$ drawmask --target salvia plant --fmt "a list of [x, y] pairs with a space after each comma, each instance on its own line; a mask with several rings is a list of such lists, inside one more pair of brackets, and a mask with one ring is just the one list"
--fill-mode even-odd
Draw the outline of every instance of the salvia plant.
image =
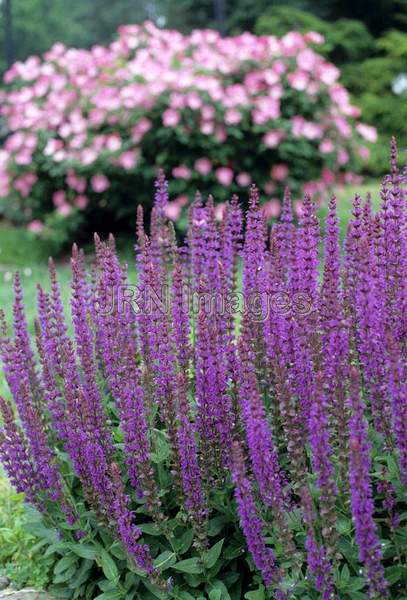
[[38, 318], [33, 342], [27, 330], [20, 279], [16, 275], [12, 337], [3, 318], [0, 349], [6, 378], [13, 400], [2, 399], [1, 460], [15, 488], [25, 495], [32, 521], [30, 528], [42, 539], [45, 555], [55, 557], [53, 591], [56, 597], [105, 600], [134, 599], [221, 600], [406, 598], [407, 583], [406, 485], [407, 481], [407, 257], [405, 181], [396, 168], [396, 147], [392, 143], [391, 174], [383, 180], [380, 209], [374, 214], [370, 201], [356, 196], [343, 245], [340, 238], [335, 196], [331, 199], [322, 237], [313, 199], [305, 196], [298, 224], [293, 217], [289, 190], [285, 195], [281, 220], [268, 231], [255, 186], [251, 190], [248, 212], [244, 216], [236, 196], [229, 200], [222, 221], [216, 221], [212, 197], [205, 202], [198, 195], [189, 212], [189, 230], [185, 245], [177, 245], [165, 212], [169, 194], [163, 174], [157, 181], [149, 234], [145, 231], [141, 209], [137, 218], [136, 283], [119, 259], [112, 236], [106, 243], [95, 236], [95, 260], [91, 263], [75, 245], [72, 254], [71, 323], [67, 323], [54, 264], [50, 261], [50, 292], [38, 287]]

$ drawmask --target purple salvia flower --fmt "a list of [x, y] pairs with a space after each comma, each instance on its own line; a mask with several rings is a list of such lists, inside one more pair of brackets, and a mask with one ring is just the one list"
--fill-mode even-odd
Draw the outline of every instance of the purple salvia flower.
[[235, 495], [241, 526], [246, 539], [248, 548], [253, 558], [255, 565], [262, 575], [264, 582], [267, 586], [278, 585], [281, 581], [282, 577], [272, 549], [266, 546], [263, 534], [264, 524], [261, 519], [257, 508], [255, 504], [253, 491], [251, 482], [247, 476], [242, 449], [237, 442], [234, 442], [232, 449], [233, 461], [232, 476], [235, 487]]
[[89, 433], [102, 443], [107, 451], [111, 451], [111, 441], [107, 432], [106, 421], [101, 395], [97, 383], [97, 373], [95, 361], [93, 336], [90, 324], [89, 291], [84, 272], [84, 258], [74, 244], [71, 262], [72, 272], [72, 293], [71, 302], [72, 316], [75, 333], [77, 351], [83, 371], [83, 393], [88, 406], [87, 414], [89, 418], [88, 423]]
[[346, 392], [344, 385], [348, 371], [348, 354], [349, 350], [348, 325], [343, 312], [343, 291], [341, 287], [341, 267], [338, 219], [336, 215], [336, 198], [332, 196], [329, 206], [329, 211], [326, 221], [325, 258], [322, 287], [320, 297], [320, 321], [322, 333], [321, 338], [321, 343], [325, 393], [332, 415], [330, 424], [335, 432], [335, 439], [337, 443], [339, 456], [342, 466], [346, 468], [346, 441], [347, 429], [345, 403]]
[[188, 370], [191, 357], [190, 332], [189, 311], [188, 298], [185, 298], [186, 286], [186, 280], [184, 275], [185, 265], [185, 248], [180, 248], [176, 254], [173, 272], [172, 287], [172, 314], [173, 330], [178, 364], [181, 371], [186, 371]]
[[27, 373], [29, 383], [33, 393], [34, 401], [39, 404], [41, 395], [41, 388], [37, 373], [36, 373], [34, 356], [31, 345], [25, 313], [20, 276], [16, 272], [14, 283], [14, 298], [13, 311], [14, 333], [15, 348], [19, 355], [21, 366]]
[[390, 435], [391, 410], [386, 383], [387, 379], [387, 364], [384, 345], [386, 338], [383, 318], [380, 303], [380, 298], [377, 297], [375, 285], [373, 255], [367, 239], [363, 237], [359, 242], [360, 262], [360, 272], [359, 279], [356, 289], [356, 321], [355, 325], [356, 333], [356, 343], [363, 372], [364, 380], [370, 396], [375, 428], [383, 434]]
[[[202, 453], [207, 464], [207, 476], [211, 468], [214, 473], [221, 464], [226, 465], [230, 462], [230, 446], [232, 438], [235, 420], [231, 401], [227, 387], [227, 372], [222, 337], [217, 327], [217, 322], [209, 317], [205, 308], [201, 304], [197, 322], [195, 356], [197, 411], [197, 426], [202, 446]], [[199, 293], [201, 297], [205, 297], [205, 288], [201, 286]]]
[[177, 430], [178, 452], [182, 489], [185, 500], [185, 506], [191, 519], [197, 534], [203, 541], [205, 538], [204, 524], [207, 517], [207, 510], [205, 506], [201, 472], [199, 467], [196, 442], [195, 438], [196, 434], [195, 427], [191, 420], [187, 396], [188, 382], [186, 373], [181, 371], [178, 376], [178, 410], [177, 417], [178, 425]]
[[327, 551], [330, 556], [334, 555], [337, 548], [338, 538], [336, 530], [336, 503], [337, 490], [334, 478], [334, 469], [332, 461], [333, 454], [330, 437], [328, 405], [323, 384], [323, 376], [320, 372], [316, 378], [310, 410], [308, 425], [308, 437], [311, 450], [311, 459], [313, 470], [316, 476], [316, 482], [320, 495], [320, 509], [323, 520], [322, 533], [327, 547]]
[[316, 379], [309, 417], [308, 426], [308, 430], [309, 442], [312, 454], [312, 462], [313, 470], [316, 475], [316, 482], [321, 494], [321, 502], [335, 501], [336, 490], [332, 460], [333, 453], [330, 441], [329, 420], [328, 404], [325, 396], [323, 373], [318, 373]]
[[305, 547], [307, 554], [308, 567], [310, 571], [315, 579], [315, 587], [322, 595], [322, 600], [331, 600], [336, 597], [339, 600], [335, 593], [332, 566], [327, 556], [326, 549], [318, 544], [314, 524], [315, 519], [311, 495], [307, 486], [304, 486], [301, 490], [301, 503], [303, 511], [303, 517], [307, 530], [307, 534], [305, 542]]
[[350, 372], [351, 378], [349, 405], [352, 412], [349, 422], [349, 479], [351, 494], [351, 503], [356, 539], [359, 549], [359, 558], [366, 568], [366, 574], [369, 584], [370, 594], [374, 597], [382, 598], [388, 596], [387, 583], [384, 577], [384, 570], [381, 563], [382, 555], [375, 522], [373, 518], [374, 508], [372, 493], [372, 487], [370, 475], [371, 461], [370, 455], [371, 445], [368, 439], [368, 425], [364, 415], [365, 406], [359, 390], [359, 374], [356, 368], [352, 367]]
[[241, 208], [237, 196], [234, 195], [229, 203], [227, 203], [221, 227], [220, 243], [221, 243], [220, 251], [223, 268], [223, 280], [224, 284], [223, 289], [227, 294], [233, 291], [236, 283], [237, 267], [237, 261], [238, 255], [241, 249], [242, 237], [242, 221], [243, 217]]
[[128, 507], [128, 503], [129, 499], [126, 497], [119, 469], [116, 463], [112, 463], [110, 467], [111, 477], [111, 484], [113, 496], [111, 507], [115, 524], [121, 540], [128, 554], [135, 562], [138, 568], [146, 572], [153, 579], [158, 578], [158, 574], [154, 568], [148, 546], [137, 541], [141, 534], [140, 530], [133, 524], [132, 514]]
[[188, 243], [192, 289], [193, 292], [197, 292], [201, 284], [202, 278], [204, 277], [205, 245], [205, 233], [208, 215], [205, 207], [202, 206], [202, 198], [198, 193], [190, 208], [189, 213]]
[[359, 278], [359, 259], [360, 255], [359, 251], [360, 243], [363, 233], [361, 200], [360, 196], [356, 194], [354, 198], [352, 212], [353, 219], [348, 220], [346, 237], [345, 242], [346, 258], [343, 276], [344, 280], [344, 286], [346, 313], [354, 316], [356, 301], [356, 289]]
[[317, 306], [318, 296], [318, 256], [320, 236], [319, 222], [316, 213], [316, 207], [310, 196], [305, 195], [302, 205], [301, 224], [299, 231], [299, 250], [300, 252], [299, 259], [302, 270], [301, 285], [302, 292], [308, 296], [315, 310]]
[[398, 452], [401, 477], [402, 482], [407, 486], [407, 370], [404, 356], [401, 344], [388, 333], [388, 349], [390, 366], [389, 371], [389, 392], [391, 400], [392, 416], [392, 430]]
[[256, 187], [252, 186], [250, 190], [249, 207], [246, 217], [246, 224], [245, 239], [242, 253], [244, 262], [243, 267], [243, 292], [248, 302], [257, 292], [259, 292], [260, 285], [259, 281], [259, 274], [264, 267], [264, 263], [266, 256], [266, 238], [267, 236], [265, 219], [263, 211], [259, 205], [259, 193]]
[[287, 506], [284, 489], [284, 477], [279, 464], [277, 453], [267, 419], [264, 405], [259, 390], [249, 344], [241, 338], [239, 352], [239, 371], [236, 375], [238, 383], [239, 402], [251, 464], [259, 489], [261, 497], [264, 503], [272, 508], [285, 545], [288, 552], [293, 553], [294, 547], [284, 512]]
[[15, 422], [11, 406], [4, 398], [0, 396], [0, 412], [3, 423], [0, 433], [0, 458], [3, 465], [12, 484], [19, 493], [23, 492], [26, 496], [28, 502], [41, 508], [39, 501], [38, 494], [41, 484], [36, 472], [36, 469], [29, 455], [28, 445], [23, 432]]
[[154, 205], [157, 211], [157, 216], [165, 219], [165, 210], [167, 206], [169, 200], [168, 187], [168, 182], [165, 177], [163, 170], [160, 169], [159, 172], [157, 181], [155, 183], [156, 192], [155, 193]]
[[292, 277], [291, 272], [293, 266], [292, 262], [293, 256], [293, 250], [296, 231], [293, 221], [294, 221], [291, 193], [289, 188], [285, 188], [284, 194], [280, 222], [275, 224], [273, 228], [275, 231], [274, 235], [279, 249], [279, 254], [281, 258], [282, 267], [287, 280], [288, 280]]

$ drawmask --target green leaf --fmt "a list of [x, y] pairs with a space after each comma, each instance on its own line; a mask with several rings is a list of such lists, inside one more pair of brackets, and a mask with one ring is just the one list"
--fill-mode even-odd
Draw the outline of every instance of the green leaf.
[[117, 566], [115, 562], [108, 552], [104, 549], [101, 549], [100, 554], [100, 564], [102, 568], [104, 574], [106, 578], [110, 581], [114, 581], [118, 579], [119, 575]]
[[350, 577], [350, 573], [349, 568], [347, 564], [345, 564], [342, 569], [340, 577], [341, 583], [342, 584], [347, 584], [349, 581]]
[[390, 566], [385, 569], [385, 577], [386, 579], [391, 585], [397, 582], [402, 576], [402, 566]]
[[225, 521], [224, 517], [219, 517], [219, 516], [213, 518], [209, 520], [208, 529], [208, 535], [211, 537], [218, 535], [225, 525]]
[[258, 589], [253, 591], [247, 592], [244, 597], [247, 600], [265, 600], [265, 589], [263, 585], [260, 585]]
[[56, 575], [53, 579], [53, 583], [57, 584], [66, 582], [71, 581], [77, 570], [76, 566], [75, 565], [71, 565], [71, 567]]
[[177, 543], [177, 552], [180, 554], [187, 552], [191, 545], [193, 541], [194, 535], [194, 533], [192, 529], [188, 529], [188, 530], [184, 532], [184, 533], [179, 540], [179, 543]]
[[195, 599], [189, 592], [185, 591], [178, 591], [177, 589], [177, 596], [183, 600], [195, 600]]
[[114, 543], [109, 549], [110, 554], [111, 554], [116, 558], [120, 560], [126, 560], [126, 554], [124, 550], [122, 545], [119, 543]]
[[69, 588], [74, 589], [79, 588], [88, 579], [93, 566], [93, 561], [89, 559], [85, 559], [82, 563], [80, 568], [76, 571], [75, 575], [69, 582]]
[[144, 533], [149, 535], [156, 536], [160, 535], [161, 533], [157, 526], [153, 523], [141, 523], [143, 524], [138, 525], [138, 529], [139, 529]]
[[222, 600], [231, 600], [228, 590], [224, 582], [220, 580], [215, 580], [214, 579], [213, 584], [214, 591], [220, 592], [220, 594], [219, 598]]
[[72, 551], [79, 557], [91, 560], [95, 560], [97, 556], [97, 548], [89, 544], [70, 543], [69, 546]]
[[206, 568], [210, 568], [214, 566], [219, 557], [221, 553], [224, 541], [224, 538], [218, 542], [208, 550], [205, 556], [204, 561]]
[[176, 554], [173, 552], [169, 551], [165, 551], [159, 555], [154, 561], [154, 567], [159, 570], [163, 571], [167, 569], [173, 565], [176, 561]]
[[351, 577], [349, 581], [347, 587], [347, 589], [352, 591], [353, 592], [363, 589], [366, 585], [366, 581], [364, 578], [360, 577]]
[[44, 554], [44, 558], [50, 556], [55, 553], [64, 554], [64, 550], [69, 549], [69, 543], [65, 542], [59, 542], [49, 545]]
[[[143, 583], [146, 588], [150, 591], [152, 595], [161, 600], [167, 600], [168, 598], [168, 594], [160, 590], [152, 584], [146, 579], [143, 579]], [[145, 594], [141, 595], [140, 593], [140, 597], [143, 598]]]
[[118, 590], [113, 590], [111, 591], [103, 592], [103, 593], [97, 596], [94, 600], [121, 600], [123, 597], [122, 593]]
[[170, 447], [168, 442], [167, 437], [164, 432], [160, 430], [154, 429], [154, 436], [155, 440], [154, 447], [154, 452], [151, 453], [151, 458], [153, 462], [158, 463], [164, 462], [170, 454]]
[[221, 600], [222, 594], [221, 590], [217, 589], [213, 589], [209, 594], [209, 600]]
[[202, 565], [200, 559], [195, 557], [181, 561], [175, 564], [172, 568], [179, 571], [186, 573], [194, 574], [198, 574], [202, 572]]
[[78, 556], [72, 553], [69, 553], [60, 559], [56, 564], [54, 568], [54, 573], [57, 575], [61, 573], [70, 567], [78, 561]]
[[350, 533], [352, 526], [351, 520], [343, 518], [339, 518], [337, 521], [337, 531], [342, 535]]

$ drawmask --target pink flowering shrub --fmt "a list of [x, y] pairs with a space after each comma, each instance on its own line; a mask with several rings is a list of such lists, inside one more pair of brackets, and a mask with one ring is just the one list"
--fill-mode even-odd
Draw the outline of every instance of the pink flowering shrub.
[[347, 91], [338, 83], [339, 71], [312, 48], [321, 42], [320, 35], [291, 32], [280, 39], [246, 33], [237, 37], [221, 39], [216, 31], [195, 31], [187, 37], [176, 31], [160, 30], [151, 23], [119, 27], [118, 38], [110, 46], [81, 50], [57, 44], [41, 58], [31, 57], [24, 63], [15, 63], [4, 77], [10, 89], [4, 94], [1, 112], [10, 131], [0, 155], [0, 191], [2, 211], [13, 217], [57, 233], [87, 223], [103, 231], [103, 221], [122, 226], [133, 212], [134, 201], [148, 203], [151, 183], [159, 167], [163, 167], [175, 181], [171, 188], [177, 199], [169, 209], [171, 218], [177, 218], [186, 202], [185, 193], [199, 184], [201, 191], [211, 190], [218, 201], [223, 202], [231, 192], [238, 192], [255, 180], [263, 197], [274, 204], [282, 188], [289, 184], [296, 194], [304, 181], [308, 181], [305, 192], [321, 191], [340, 176], [349, 180], [351, 171], [369, 154], [364, 142], [375, 142], [375, 129], [356, 121], [360, 111], [350, 104]]

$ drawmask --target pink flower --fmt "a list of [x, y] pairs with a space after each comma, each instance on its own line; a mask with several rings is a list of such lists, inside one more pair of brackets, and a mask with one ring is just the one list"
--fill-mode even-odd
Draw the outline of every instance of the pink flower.
[[362, 159], [362, 160], [366, 161], [368, 160], [370, 156], [370, 149], [364, 146], [360, 146], [358, 151], [360, 156]]
[[332, 185], [335, 181], [335, 175], [330, 169], [326, 168], [324, 168], [321, 175], [322, 182], [328, 187]]
[[306, 49], [301, 50], [297, 56], [297, 64], [300, 69], [311, 72], [314, 70], [320, 58], [313, 50], [309, 48], [304, 48]]
[[334, 151], [334, 145], [331, 139], [325, 139], [323, 140], [322, 140], [319, 146], [319, 151], [324, 154], [330, 153]]
[[24, 198], [28, 197], [32, 189], [38, 178], [35, 173], [28, 172], [24, 174], [20, 177], [14, 181], [14, 186], [21, 195]]
[[202, 123], [200, 129], [201, 133], [205, 135], [210, 135], [214, 133], [214, 123], [211, 121], [206, 121]]
[[213, 106], [209, 105], [204, 105], [202, 108], [201, 115], [202, 113], [202, 118], [205, 120], [211, 120], [214, 118], [215, 114], [215, 110]]
[[281, 49], [284, 56], [293, 56], [301, 49], [305, 47], [305, 43], [302, 34], [292, 31], [286, 34], [281, 40]]
[[147, 117], [142, 117], [134, 126], [131, 131], [131, 138], [135, 143], [139, 143], [146, 133], [151, 129], [152, 125], [151, 121]]
[[298, 91], [303, 91], [306, 89], [309, 82], [309, 76], [303, 71], [296, 71], [292, 73], [289, 73], [287, 77], [290, 85], [292, 88]]
[[267, 219], [272, 218], [276, 218], [280, 215], [281, 211], [281, 205], [278, 199], [277, 198], [273, 198], [264, 204], [262, 207], [264, 214]]
[[317, 74], [320, 80], [328, 86], [333, 84], [338, 78], [340, 74], [339, 70], [332, 64], [326, 62], [322, 62], [317, 69]]
[[322, 135], [323, 131], [321, 126], [315, 123], [309, 122], [305, 122], [302, 131], [303, 136], [308, 139], [312, 139], [311, 140], [320, 138]]
[[347, 91], [343, 86], [339, 85], [335, 85], [329, 89], [329, 94], [333, 102], [337, 103], [341, 108], [349, 106], [349, 95]]
[[107, 149], [111, 151], [111, 152], [115, 152], [119, 150], [122, 146], [122, 141], [119, 135], [115, 134], [110, 134], [112, 135], [107, 136], [105, 144]]
[[66, 179], [66, 181], [68, 186], [79, 194], [81, 194], [85, 191], [86, 187], [86, 180], [77, 176], [75, 172], [72, 169], [67, 172]]
[[52, 156], [54, 153], [63, 148], [63, 144], [62, 140], [53, 139], [49, 139], [45, 147], [43, 152], [45, 156]]
[[275, 191], [276, 187], [276, 185], [274, 182], [270, 181], [264, 185], [264, 190], [267, 195], [271, 194]]
[[126, 151], [121, 154], [118, 159], [118, 164], [122, 167], [127, 170], [133, 169], [135, 168], [137, 164], [138, 154], [136, 151]]
[[187, 95], [186, 102], [188, 107], [193, 110], [197, 110], [201, 107], [203, 103], [202, 100], [199, 95], [195, 92], [192, 92]]
[[90, 148], [86, 148], [82, 151], [81, 156], [81, 160], [84, 165], [89, 165], [93, 163], [97, 158], [97, 152], [94, 150]]
[[269, 148], [273, 148], [278, 146], [283, 139], [284, 139], [285, 135], [284, 131], [277, 129], [273, 130], [270, 130], [264, 135], [262, 140], [265, 145]]
[[167, 127], [175, 127], [180, 121], [180, 116], [179, 112], [173, 109], [169, 108], [163, 112], [162, 118], [164, 126]]
[[303, 202], [299, 200], [295, 200], [293, 204], [293, 210], [297, 217], [301, 217], [302, 213], [302, 207], [303, 209], [302, 203]]
[[215, 172], [216, 177], [218, 181], [222, 186], [227, 187], [232, 183], [234, 174], [232, 169], [231, 169], [227, 167], [219, 167]]
[[27, 151], [19, 151], [15, 156], [15, 160], [16, 164], [23, 166], [26, 166], [31, 164], [32, 160], [32, 156], [31, 152]]
[[180, 166], [175, 167], [172, 169], [172, 173], [173, 177], [180, 179], [190, 179], [192, 174], [191, 171], [187, 166], [183, 165], [178, 165]]
[[42, 232], [44, 228], [44, 227], [43, 223], [39, 220], [34, 220], [28, 224], [27, 229], [33, 233], [37, 234]]
[[216, 128], [216, 130], [215, 134], [217, 139], [220, 143], [224, 143], [226, 141], [227, 137], [226, 129], [222, 126], [220, 126]]
[[281, 181], [287, 178], [289, 171], [288, 166], [285, 164], [277, 164], [272, 167], [271, 173], [271, 177], [275, 180], [277, 181]]
[[189, 201], [188, 196], [184, 194], [181, 194], [174, 199], [174, 203], [178, 204], [181, 207], [183, 207], [187, 205]]
[[91, 179], [91, 185], [93, 190], [97, 193], [102, 193], [107, 190], [110, 186], [110, 183], [108, 179], [105, 175], [101, 174], [95, 174]]
[[325, 39], [323, 35], [317, 32], [311, 31], [312, 32], [308, 32], [304, 35], [304, 39], [309, 42], [320, 45], [324, 43]]
[[75, 197], [74, 202], [75, 206], [81, 210], [84, 210], [87, 206], [89, 202], [89, 200], [87, 196], [83, 195], [79, 195]]
[[212, 164], [210, 160], [206, 157], [202, 157], [202, 158], [196, 160], [194, 166], [195, 170], [200, 174], [206, 176], [204, 175], [208, 175], [211, 172], [212, 168]]
[[249, 173], [246, 172], [242, 172], [237, 175], [236, 180], [240, 187], [246, 187], [250, 185], [252, 180], [252, 179]]
[[214, 215], [216, 220], [218, 221], [222, 221], [224, 217], [225, 207], [226, 209], [226, 204], [224, 203], [220, 203], [215, 206]]
[[65, 217], [69, 215], [71, 212], [72, 211], [72, 207], [68, 204], [67, 203], [63, 203], [57, 207], [57, 211], [60, 215]]
[[367, 141], [373, 143], [377, 141], [377, 130], [373, 127], [370, 126], [363, 123], [359, 123], [356, 125], [356, 129], [361, 136]]
[[225, 115], [224, 120], [227, 125], [235, 125], [239, 123], [242, 119], [242, 115], [240, 111], [236, 109], [232, 108], [231, 108], [226, 111]]
[[63, 205], [66, 201], [66, 195], [65, 191], [61, 190], [57, 190], [59, 191], [54, 192], [52, 198], [53, 202], [56, 207], [59, 207]]
[[348, 163], [349, 161], [349, 155], [347, 151], [345, 149], [341, 148], [340, 148], [338, 152], [337, 160], [339, 165], [342, 166]]
[[170, 220], [174, 221], [178, 220], [179, 217], [181, 213], [181, 207], [177, 202], [173, 201], [174, 202], [168, 202], [164, 208], [165, 214]]

